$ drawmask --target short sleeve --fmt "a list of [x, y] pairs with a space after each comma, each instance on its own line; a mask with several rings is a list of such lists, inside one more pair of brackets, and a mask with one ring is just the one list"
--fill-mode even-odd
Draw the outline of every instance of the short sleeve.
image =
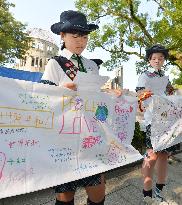
[[51, 82], [56, 85], [60, 85], [59, 84], [61, 78], [62, 72], [62, 70], [56, 60], [52, 59], [51, 58], [48, 62], [48, 63], [45, 68], [45, 70], [41, 79], [41, 81], [47, 81]]
[[170, 81], [168, 81], [168, 85], [167, 83], [165, 94], [168, 95], [173, 95], [175, 90]]
[[146, 79], [147, 77], [145, 73], [142, 73], [139, 78], [138, 81], [136, 88], [145, 88], [146, 84]]

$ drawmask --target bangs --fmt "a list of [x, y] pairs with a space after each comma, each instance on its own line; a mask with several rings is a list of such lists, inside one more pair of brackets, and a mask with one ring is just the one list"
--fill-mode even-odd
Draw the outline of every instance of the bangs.
[[69, 31], [68, 31], [65, 33], [76, 34], [80, 36], [84, 36], [89, 34], [91, 32], [85, 31], [71, 30]]

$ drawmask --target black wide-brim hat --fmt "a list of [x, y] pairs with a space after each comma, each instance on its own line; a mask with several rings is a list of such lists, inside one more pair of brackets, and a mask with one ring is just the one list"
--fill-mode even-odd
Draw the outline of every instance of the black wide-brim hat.
[[80, 32], [89, 33], [99, 28], [98, 25], [92, 24], [88, 24], [87, 21], [86, 16], [82, 13], [81, 13], [77, 11], [69, 10], [61, 13], [60, 18], [60, 22], [56, 23], [51, 26], [51, 31], [56, 34], [59, 35], [60, 35], [60, 32], [64, 32], [69, 33], [77, 31]]
[[156, 53], [163, 53], [163, 54], [166, 60], [167, 59], [169, 55], [168, 51], [169, 53], [169, 50], [165, 48], [165, 47], [158, 44], [157, 44], [155, 45], [154, 45], [151, 47], [147, 49], [146, 50], [146, 57], [145, 55], [146, 60], [150, 60], [149, 59], [151, 55], [151, 54]]

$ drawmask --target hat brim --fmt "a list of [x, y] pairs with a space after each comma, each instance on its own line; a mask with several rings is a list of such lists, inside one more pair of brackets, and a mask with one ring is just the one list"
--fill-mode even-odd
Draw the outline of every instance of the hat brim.
[[146, 52], [146, 60], [149, 60], [149, 56], [150, 58], [151, 54], [156, 53], [162, 53], [164, 55], [165, 59], [167, 59], [169, 55], [168, 53], [168, 49], [153, 49], [155, 50], [151, 49], [148, 49]]
[[65, 22], [60, 22], [53, 24], [51, 27], [51, 31], [56, 34], [59, 35], [60, 35], [60, 32], [69, 32], [76, 31], [89, 33], [99, 28], [99, 26], [95, 24], [87, 24], [87, 27], [83, 27], [79, 25], [73, 25], [69, 22], [63, 23]]

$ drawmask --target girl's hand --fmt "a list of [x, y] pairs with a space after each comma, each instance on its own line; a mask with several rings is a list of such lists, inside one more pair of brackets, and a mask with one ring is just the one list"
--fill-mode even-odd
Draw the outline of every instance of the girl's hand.
[[74, 83], [65, 83], [63, 86], [72, 90], [77, 91], [77, 85]]
[[141, 104], [144, 104], [142, 102], [147, 99], [151, 97], [153, 94], [151, 90], [144, 89], [146, 90], [139, 91], [137, 92], [138, 98], [138, 102], [139, 108], [141, 112], [145, 111], [145, 107]]
[[112, 93], [117, 97], [120, 97], [123, 93], [123, 91], [119, 89], [112, 89], [111, 92]]
[[129, 95], [130, 92], [129, 89], [121, 89], [123, 90], [119, 89], [115, 89], [113, 90], [116, 96], [119, 97], [122, 95]]
[[124, 94], [124, 93], [130, 91], [127, 89], [122, 90], [120, 89], [104, 89], [103, 91], [108, 93], [112, 95], [113, 94], [117, 97], [119, 97]]
[[153, 95], [152, 91], [148, 89], [145, 89], [137, 92], [138, 98], [142, 100], [142, 101], [152, 96]]

